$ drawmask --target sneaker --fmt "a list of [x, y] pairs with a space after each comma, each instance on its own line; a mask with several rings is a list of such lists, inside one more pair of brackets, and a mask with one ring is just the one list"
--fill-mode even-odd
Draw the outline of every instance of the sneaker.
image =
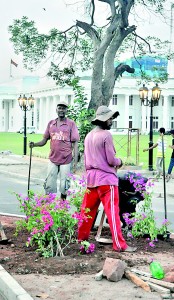
[[133, 247], [129, 246], [124, 250], [122, 251], [125, 252], [135, 252], [137, 249], [137, 247]]

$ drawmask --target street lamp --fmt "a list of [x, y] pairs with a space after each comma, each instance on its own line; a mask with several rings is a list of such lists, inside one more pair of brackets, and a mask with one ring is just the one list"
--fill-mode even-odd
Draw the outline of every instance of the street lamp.
[[[159, 85], [157, 83], [156, 86], [152, 88], [152, 93], [151, 100], [148, 100], [148, 89], [143, 83], [143, 88], [142, 86], [139, 90], [139, 96], [144, 106], [149, 106], [150, 108], [150, 126], [149, 143], [149, 149], [152, 145], [153, 147], [153, 107], [157, 105], [160, 98], [161, 93], [161, 89], [157, 86]], [[149, 151], [149, 166], [148, 166], [150, 171], [153, 171], [153, 149], [152, 149], [150, 150]]]
[[18, 97], [18, 102], [20, 107], [23, 112], [24, 110], [24, 139], [23, 150], [23, 154], [26, 155], [27, 151], [27, 139], [26, 132], [27, 134], [26, 130], [27, 132], [26, 125], [27, 123], [26, 112], [30, 110], [34, 107], [34, 100], [35, 100], [32, 96], [32, 94], [28, 99], [25, 95], [21, 96], [21, 94], [19, 98]]

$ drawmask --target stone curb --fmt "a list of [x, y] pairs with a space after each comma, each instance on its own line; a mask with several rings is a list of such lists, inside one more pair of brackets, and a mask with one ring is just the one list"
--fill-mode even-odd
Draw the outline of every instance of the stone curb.
[[14, 217], [21, 218], [25, 218], [25, 215], [13, 214], [8, 213], [0, 212], [0, 215], [5, 216]]
[[[8, 171], [0, 170], [1, 175], [2, 174], [6, 174], [17, 177], [22, 178], [28, 178], [28, 175], [25, 175], [21, 174]], [[31, 180], [42, 182], [46, 181], [44, 179], [40, 179], [35, 177], [31, 177]]]
[[3, 300], [33, 300], [33, 299], [19, 284], [4, 268], [0, 265], [0, 296], [4, 297], [3, 298]]

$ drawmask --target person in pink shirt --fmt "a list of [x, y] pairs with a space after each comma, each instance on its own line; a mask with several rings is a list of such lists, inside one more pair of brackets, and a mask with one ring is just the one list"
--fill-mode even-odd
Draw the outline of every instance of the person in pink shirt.
[[48, 171], [46, 179], [44, 184], [45, 194], [53, 193], [57, 193], [57, 177], [60, 173], [60, 185], [59, 190], [61, 194], [61, 199], [66, 199], [66, 194], [69, 187], [69, 180], [67, 179], [67, 175], [70, 174], [74, 153], [74, 173], [75, 171], [78, 159], [78, 146], [79, 136], [78, 129], [74, 121], [70, 119], [66, 118], [66, 116], [68, 105], [64, 100], [58, 103], [56, 111], [58, 116], [55, 120], [51, 120], [48, 124], [42, 140], [36, 143], [32, 142], [29, 143], [29, 147], [43, 147], [50, 139], [50, 149]]
[[[92, 131], [88, 133], [85, 139], [85, 166], [87, 178], [87, 187], [88, 191], [85, 195], [82, 203], [81, 210], [82, 213], [91, 216], [87, 220], [82, 222], [79, 226], [78, 233], [78, 241], [88, 240], [89, 236], [100, 202], [102, 202], [108, 221], [112, 235], [113, 245], [113, 249], [116, 251], [122, 251], [133, 252], [137, 248], [128, 246], [122, 235], [119, 214], [119, 199], [118, 184], [117, 169], [122, 166], [122, 160], [115, 157], [116, 152], [115, 150], [111, 133], [108, 131], [112, 125], [112, 120], [118, 116], [119, 112], [114, 112], [106, 106], [100, 106], [96, 112], [96, 117], [91, 123], [97, 126]], [[91, 210], [86, 213], [87, 208]]]

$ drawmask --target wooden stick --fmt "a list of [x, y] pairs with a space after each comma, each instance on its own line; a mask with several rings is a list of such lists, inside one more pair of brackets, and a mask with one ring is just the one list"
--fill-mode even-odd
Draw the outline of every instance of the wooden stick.
[[153, 282], [148, 282], [148, 284], [153, 292], [154, 291], [155, 291], [161, 294], [171, 294], [171, 293], [170, 289], [165, 288], [160, 286], [160, 285], [152, 283]]
[[155, 284], [159, 285], [165, 288], [170, 289], [173, 293], [174, 291], [174, 284], [170, 283], [171, 282], [167, 282], [160, 280], [158, 280], [153, 278], [149, 278], [145, 276], [140, 276], [141, 279], [145, 281], [151, 282]]
[[97, 233], [95, 239], [98, 241], [100, 238], [103, 225], [105, 216], [105, 212], [103, 209], [103, 211], [100, 222]]
[[131, 268], [131, 270], [129, 270], [139, 275], [150, 277], [152, 277], [151, 274], [137, 269], [135, 268]]
[[127, 270], [125, 270], [125, 273], [124, 273], [126, 277], [127, 278], [132, 281], [132, 282], [146, 291], [150, 292], [151, 290], [147, 282], [143, 281], [143, 280], [133, 273]]
[[1, 221], [0, 223], [0, 232], [2, 240], [3, 241], [4, 241], [8, 240], [3, 228]]

